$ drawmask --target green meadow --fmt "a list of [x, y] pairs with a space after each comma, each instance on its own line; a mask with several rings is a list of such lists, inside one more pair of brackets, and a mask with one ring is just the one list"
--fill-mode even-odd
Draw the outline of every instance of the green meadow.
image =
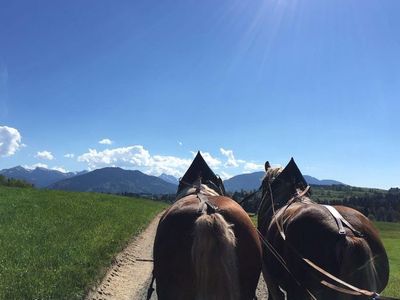
[[0, 299], [82, 299], [88, 288], [102, 276], [116, 254], [160, 212], [167, 206], [163, 203], [146, 200], [92, 193], [80, 193], [39, 190], [28, 188], [12, 188], [0, 186]]
[[375, 222], [375, 224], [379, 230], [389, 258], [390, 268], [390, 278], [389, 283], [385, 290], [382, 294], [388, 296], [400, 298], [400, 223]]
[[[82, 299], [86, 293], [88, 288], [101, 278], [114, 256], [160, 212], [167, 206], [163, 203], [147, 200], [92, 193], [81, 193], [39, 190], [28, 188], [0, 187], [0, 299]], [[390, 264], [390, 282], [383, 294], [387, 296], [400, 297], [400, 223], [375, 223], [379, 230], [389, 256]], [[256, 216], [252, 219], [256, 222]]]

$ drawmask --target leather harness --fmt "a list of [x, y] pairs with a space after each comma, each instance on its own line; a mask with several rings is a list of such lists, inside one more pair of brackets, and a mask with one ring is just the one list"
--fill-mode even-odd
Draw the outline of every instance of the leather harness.
[[334, 218], [338, 227], [339, 231], [338, 231], [340, 235], [346, 235], [346, 232], [344, 228], [344, 225], [352, 231], [355, 236], [359, 237], [363, 237], [363, 234], [355, 229], [337, 210], [337, 209], [332, 206], [328, 205], [323, 205], [324, 207], [328, 209], [328, 210]]
[[[318, 273], [319, 273], [322, 278], [319, 282], [326, 287], [336, 291], [339, 293], [367, 297], [372, 300], [400, 300], [400, 299], [391, 297], [382, 296], [375, 292], [358, 288], [340, 279], [317, 265], [310, 260], [305, 258], [292, 247], [288, 244], [298, 258]], [[278, 261], [299, 286], [302, 286], [311, 299], [317, 299], [308, 289], [308, 288], [302, 285], [293, 274], [288, 267], [284, 259], [269, 241], [265, 239], [261, 232], [257, 228], [257, 231], [263, 244], [267, 247]], [[333, 206], [327, 205], [323, 205], [330, 213], [334, 218], [338, 226], [338, 232], [342, 235], [346, 235], [344, 225], [352, 231], [355, 236], [359, 237], [363, 237], [363, 234], [355, 229]], [[281, 223], [279, 222], [274, 209], [274, 202], [270, 182], [268, 182], [268, 186], [271, 199], [271, 205], [273, 212], [273, 220], [276, 224], [279, 232], [283, 240], [286, 241], [286, 237]], [[284, 210], [284, 211], [292, 204], [307, 193], [310, 187], [308, 185], [306, 189], [299, 194], [290, 199]], [[267, 193], [266, 192], [262, 200], [263, 201]]]

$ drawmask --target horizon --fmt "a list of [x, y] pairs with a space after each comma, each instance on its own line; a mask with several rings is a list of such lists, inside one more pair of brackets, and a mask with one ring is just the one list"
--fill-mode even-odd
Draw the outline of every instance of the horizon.
[[333, 179], [352, 186], [388, 189], [400, 186], [399, 132], [400, 92], [400, 1], [360, 1], [277, 0], [246, 3], [235, 0], [189, 2], [168, 0], [162, 3], [147, 1], [57, 3], [45, 0], [39, 4], [28, 1], [15, 1], [0, 5], [0, 170], [19, 165], [32, 168], [36, 166], [68, 172], [112, 166], [138, 170], [151, 175], [166, 174], [181, 177], [199, 149], [212, 169], [224, 179], [247, 172], [262, 171], [266, 160], [277, 166], [285, 166], [293, 156], [302, 173], [321, 179]]
[[[18, 168], [22, 168], [26, 170], [26, 171], [42, 170], [59, 172], [65, 174], [70, 173], [74, 173], [75, 175], [71, 177], [77, 176], [84, 175], [90, 172], [107, 168], [116, 168], [121, 169], [127, 171], [137, 171], [143, 174], [160, 178], [169, 183], [171, 182], [160, 177], [163, 175], [167, 176], [171, 176], [178, 181], [179, 181], [181, 177], [177, 177], [173, 175], [165, 173], [162, 173], [158, 175], [149, 174], [137, 169], [129, 169], [121, 167], [115, 166], [107, 166], [89, 170], [90, 169], [86, 169], [78, 171], [70, 171], [66, 172], [65, 170], [52, 169], [40, 166], [24, 166], [18, 165], [11, 168], [4, 169], [0, 169], [0, 171], [8, 170]], [[340, 184], [347, 186], [362, 188], [371, 188], [373, 187], [352, 186], [347, 184], [343, 182], [338, 181], [332, 178], [318, 178], [309, 174], [301, 174], [305, 177], [307, 176], [320, 181], [324, 181], [326, 180], [331, 181], [335, 181]], [[250, 175], [256, 173], [265, 173], [265, 171], [255, 171], [253, 172], [248, 172], [237, 174], [227, 178], [223, 178], [222, 177], [223, 181], [229, 180], [237, 176], [246, 175]], [[396, 188], [395, 186], [391, 188]], [[375, 189], [380, 189], [379, 187]], [[220, 174], [215, 174], [218, 175]]]

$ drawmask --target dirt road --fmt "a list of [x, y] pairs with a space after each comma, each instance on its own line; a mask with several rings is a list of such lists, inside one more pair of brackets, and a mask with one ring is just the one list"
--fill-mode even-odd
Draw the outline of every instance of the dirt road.
[[[157, 226], [161, 214], [153, 220], [145, 231], [144, 231], [135, 239], [120, 253], [117, 256], [114, 263], [108, 271], [100, 284], [87, 295], [86, 300], [107, 300], [111, 299], [126, 300], [146, 300], [147, 291], [151, 278], [151, 274], [153, 266], [152, 259], [152, 250]], [[257, 290], [257, 295], [258, 299], [267, 299], [267, 291], [264, 281], [260, 280]], [[152, 296], [151, 300], [157, 300], [155, 291]]]

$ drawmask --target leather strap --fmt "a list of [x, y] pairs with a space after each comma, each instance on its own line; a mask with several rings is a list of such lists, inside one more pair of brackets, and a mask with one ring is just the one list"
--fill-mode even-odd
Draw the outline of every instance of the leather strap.
[[[307, 186], [302, 192], [296, 195], [289, 200], [288, 203], [283, 210], [281, 214], [281, 216], [283, 215], [288, 208], [300, 198], [304, 196], [309, 192], [310, 186]], [[281, 218], [278, 222], [278, 217], [274, 211], [273, 215], [275, 215], [273, 217], [277, 226], [279, 232], [283, 240], [286, 240], [286, 236], [284, 231], [283, 226], [280, 221], [282, 221]], [[271, 200], [272, 206], [272, 208], [275, 204], [273, 198], [272, 192], [270, 187]]]
[[377, 293], [358, 288], [340, 279], [328, 272], [323, 269], [308, 259], [304, 258], [301, 259], [305, 262], [305, 263], [324, 276], [337, 283], [345, 287], [345, 288], [340, 287], [336, 285], [323, 280], [319, 281], [322, 282], [320, 283], [330, 288], [342, 293], [361, 296], [365, 296], [370, 298], [373, 299], [380, 295]]
[[334, 218], [338, 226], [339, 230], [339, 234], [344, 235], [346, 234], [346, 232], [343, 226], [342, 220], [343, 218], [339, 212], [332, 206], [328, 205], [323, 205], [324, 207], [328, 209], [328, 210]]
[[154, 269], [153, 269], [151, 282], [150, 283], [149, 287], [148, 287], [146, 300], [150, 300], [153, 292], [154, 292], [154, 290], [153, 285], [155, 280]]
[[339, 234], [344, 235], [346, 234], [343, 224], [347, 227], [358, 237], [363, 237], [362, 233], [361, 233], [354, 228], [337, 210], [337, 209], [332, 206], [328, 205], [323, 205], [324, 207], [328, 209], [328, 210], [331, 214], [334, 217], [339, 229]]

